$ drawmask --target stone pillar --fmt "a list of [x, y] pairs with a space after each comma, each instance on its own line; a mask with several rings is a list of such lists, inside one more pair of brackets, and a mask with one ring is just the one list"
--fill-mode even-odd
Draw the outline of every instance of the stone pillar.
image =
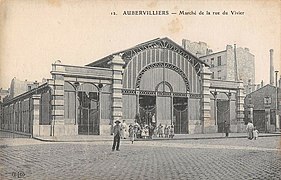
[[33, 117], [32, 120], [33, 121], [32, 124], [33, 128], [32, 126], [32, 136], [35, 137], [40, 136], [40, 128], [39, 124], [40, 116], [40, 100], [41, 96], [36, 94], [34, 95], [32, 95], [32, 103], [33, 107], [32, 116]]
[[244, 93], [243, 82], [239, 82], [239, 85], [237, 90], [236, 105], [236, 111], [237, 127], [237, 132], [244, 132], [246, 131], [246, 127], [244, 121], [244, 101], [245, 95]]
[[[121, 93], [122, 85], [122, 80], [123, 66], [125, 63], [122, 58], [121, 55], [114, 55], [112, 60], [111, 60], [110, 64], [112, 71], [113, 78], [112, 81], [112, 118], [111, 125], [114, 125], [114, 122], [117, 120], [122, 118], [122, 91]], [[134, 108], [133, 106], [132, 108]]]
[[201, 72], [202, 80], [202, 98], [201, 105], [202, 103], [201, 111], [202, 123], [203, 133], [213, 133], [217, 132], [217, 127], [215, 124], [215, 119], [211, 119], [210, 110], [211, 110], [210, 105], [210, 86], [211, 72], [208, 67], [203, 67], [202, 74]]
[[65, 72], [65, 69], [63, 65], [55, 63], [56, 64], [52, 64], [52, 70], [51, 75], [52, 73], [52, 79], [48, 82], [52, 89], [52, 99], [51, 103], [52, 107], [52, 115], [51, 132], [51, 136], [56, 136], [67, 135], [65, 134], [64, 117], [64, 79], [63, 72]]

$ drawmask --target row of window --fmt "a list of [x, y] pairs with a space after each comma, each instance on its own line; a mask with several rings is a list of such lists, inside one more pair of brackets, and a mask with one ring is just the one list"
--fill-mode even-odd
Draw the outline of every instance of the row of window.
[[[221, 66], [222, 64], [221, 60], [221, 56], [218, 56], [217, 59], [217, 66]], [[212, 67], [216, 66], [215, 65], [214, 60], [214, 58], [211, 58], [210, 61], [211, 68]], [[209, 63], [209, 60], [207, 59], [202, 61], [206, 62], [204, 63]]]
[[[221, 74], [221, 70], [219, 70], [217, 71], [217, 75], [216, 79], [222, 79]], [[215, 72], [212, 72], [211, 77], [213, 79], [215, 79]]]

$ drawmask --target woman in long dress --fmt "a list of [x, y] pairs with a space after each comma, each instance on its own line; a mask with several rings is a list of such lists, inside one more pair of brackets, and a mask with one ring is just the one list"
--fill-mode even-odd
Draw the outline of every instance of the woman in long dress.
[[126, 123], [124, 119], [122, 124], [121, 122], [121, 137], [122, 139], [126, 139], [127, 135], [127, 133], [128, 129], [126, 128], [128, 128]]
[[129, 134], [130, 140], [132, 143], [133, 145], [135, 135], [134, 131], [134, 127], [131, 125], [129, 127]]
[[246, 129], [248, 133], [248, 139], [252, 140], [253, 138], [253, 134], [254, 126], [252, 122], [250, 121], [249, 121], [246, 127]]

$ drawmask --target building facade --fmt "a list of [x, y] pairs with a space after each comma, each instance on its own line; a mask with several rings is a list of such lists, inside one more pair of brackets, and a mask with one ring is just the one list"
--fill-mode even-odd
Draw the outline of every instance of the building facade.
[[[248, 121], [252, 121], [253, 123], [257, 128], [260, 132], [274, 132], [277, 130], [275, 129], [280, 129], [280, 122], [281, 94], [281, 89], [280, 87], [276, 88], [276, 87], [269, 84], [265, 86], [264, 86], [257, 90], [249, 94], [245, 97], [245, 118], [246, 124]], [[275, 96], [277, 92], [278, 96]]]
[[129, 125], [136, 120], [141, 124], [150, 124], [156, 126], [174, 124], [176, 134], [221, 132], [225, 119], [230, 126], [232, 132], [240, 132], [245, 130], [243, 118], [244, 106], [243, 82], [233, 81], [212, 80], [208, 63], [202, 61], [168, 38], [159, 38], [135, 46], [126, 50], [114, 53], [85, 66], [74, 66], [58, 63], [52, 64], [51, 79], [39, 86], [4, 103], [4, 122], [0, 125], [4, 129], [26, 130], [34, 136], [52, 136], [85, 134], [90, 135], [109, 135], [115, 120], [124, 119]]
[[182, 44], [183, 48], [187, 50], [191, 53], [197, 57], [205, 56], [213, 53], [212, 49], [210, 49], [207, 43], [199, 41], [200, 42], [191, 42], [191, 41], [187, 39], [183, 39], [182, 42]]
[[[247, 94], [255, 90], [256, 89], [255, 82], [255, 58], [253, 54], [251, 54], [248, 48], [243, 48], [239, 47], [237, 48], [230, 45], [227, 45], [225, 50], [213, 53], [211, 49], [209, 49], [207, 44], [203, 42], [192, 42], [184, 39], [182, 44], [184, 48], [191, 52], [199, 57], [199, 59], [206, 63], [210, 66], [210, 70], [212, 73], [212, 79], [215, 79], [227, 81], [243, 81], [245, 92]], [[234, 60], [236, 56], [236, 61]]]
[[6, 90], [1, 88], [0, 91], [0, 102], [4, 103], [3, 102], [4, 98], [8, 96], [9, 96], [9, 90]]
[[10, 88], [9, 91], [10, 91], [9, 94], [8, 99], [11, 99], [31, 90], [38, 87], [40, 85], [44, 83], [43, 81], [41, 82], [33, 81], [35, 82], [25, 80], [23, 81], [19, 79], [15, 78], [13, 78], [11, 82]]

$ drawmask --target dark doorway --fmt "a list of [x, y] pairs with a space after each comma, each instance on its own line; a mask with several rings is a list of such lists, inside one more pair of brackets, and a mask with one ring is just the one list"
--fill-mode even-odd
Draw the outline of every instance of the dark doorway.
[[254, 110], [253, 113], [253, 123], [255, 127], [256, 127], [259, 132], [265, 132], [266, 123], [265, 119], [266, 113], [265, 115], [265, 110]]
[[176, 135], [177, 134], [185, 134], [189, 133], [188, 130], [188, 98], [182, 97], [174, 97], [173, 100], [173, 114], [174, 118], [173, 121]]
[[230, 106], [229, 100], [217, 100], [217, 117], [218, 127], [218, 131], [219, 133], [223, 133], [224, 131], [224, 123], [226, 120], [226, 123], [230, 124], [230, 117], [229, 104]]
[[140, 95], [139, 100], [139, 102], [140, 122], [137, 123], [143, 124], [152, 125], [156, 125], [155, 113], [156, 107], [156, 96]]
[[78, 134], [91, 135], [99, 135], [99, 99], [98, 92], [78, 92], [79, 105], [78, 112]]

